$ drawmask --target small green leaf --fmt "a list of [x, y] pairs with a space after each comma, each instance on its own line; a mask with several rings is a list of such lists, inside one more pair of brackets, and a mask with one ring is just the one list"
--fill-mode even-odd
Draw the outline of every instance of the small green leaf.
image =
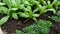
[[6, 23], [7, 19], [8, 21], [9, 16], [5, 16], [7, 17], [3, 17], [0, 21], [0, 25], [4, 25], [2, 24]]
[[27, 13], [18, 12], [18, 15], [21, 17], [28, 18], [29, 16], [29, 14]]
[[56, 22], [60, 22], [60, 15], [59, 17], [57, 16], [53, 16], [50, 18]]
[[31, 19], [33, 16], [33, 12], [31, 11], [29, 11], [29, 15]]
[[18, 7], [21, 9], [25, 8], [24, 7], [24, 4], [22, 4]]
[[21, 34], [21, 31], [17, 30], [16, 29], [16, 34]]
[[7, 14], [8, 10], [9, 9], [3, 6], [0, 6], [0, 13], [2, 13]]
[[27, 1], [24, 1], [24, 4], [29, 5], [31, 4]]
[[54, 9], [48, 9], [45, 11], [52, 11], [55, 15], [56, 11], [55, 9]]
[[39, 17], [39, 14], [33, 14], [34, 17]]
[[31, 7], [29, 6], [27, 6], [27, 8], [30, 12], [31, 11]]
[[23, 13], [19, 16], [26, 18], [30, 17], [29, 16], [28, 14], [24, 13]]
[[19, 9], [17, 8], [13, 8], [10, 10], [15, 10], [15, 11]]
[[47, 7], [48, 9], [52, 8], [52, 4], [51, 6], [50, 1], [46, 2], [48, 3]]
[[10, 2], [11, 2], [13, 7], [17, 7], [18, 5], [16, 2], [16, 0], [10, 0]]
[[17, 13], [12, 13], [12, 17], [17, 20], [18, 18], [18, 17]]
[[5, 3], [0, 2], [0, 5], [5, 5]]
[[31, 18], [36, 22], [37, 22], [37, 19], [35, 18]]
[[5, 3], [10, 9], [12, 5], [11, 0], [3, 0], [4, 4]]

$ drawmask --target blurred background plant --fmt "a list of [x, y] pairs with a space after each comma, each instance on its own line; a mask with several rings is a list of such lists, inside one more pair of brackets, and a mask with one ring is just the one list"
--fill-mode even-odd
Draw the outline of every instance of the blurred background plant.
[[16, 34], [49, 34], [50, 29], [49, 31], [50, 27], [51, 25], [52, 27], [52, 22], [48, 21], [40, 20], [38, 22], [28, 27], [22, 29], [21, 31], [17, 30], [16, 29]]

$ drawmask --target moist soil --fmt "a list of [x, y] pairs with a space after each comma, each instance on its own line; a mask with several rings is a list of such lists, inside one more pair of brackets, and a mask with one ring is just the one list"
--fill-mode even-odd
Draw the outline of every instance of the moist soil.
[[[1, 26], [2, 28], [2, 30], [7, 32], [7, 34], [11, 34], [16, 32], [14, 31], [18, 30], [16, 29], [21, 30], [23, 28], [27, 27], [35, 23], [34, 22], [32, 19], [30, 19], [25, 23], [24, 24], [25, 20], [28, 20], [24, 18], [19, 18], [19, 20], [16, 20], [12, 18], [9, 18], [9, 19], [6, 23]], [[54, 14], [52, 12], [48, 12], [42, 15], [37, 18], [39, 21], [39, 19], [48, 20], [52, 22], [52, 27], [51, 25], [50, 32], [48, 33], [53, 34], [60, 34], [60, 23], [52, 21], [51, 19], [46, 16], [52, 16]], [[0, 19], [6, 15], [1, 14], [0, 17]]]
[[60, 34], [60, 23], [54, 22], [50, 30], [50, 34]]

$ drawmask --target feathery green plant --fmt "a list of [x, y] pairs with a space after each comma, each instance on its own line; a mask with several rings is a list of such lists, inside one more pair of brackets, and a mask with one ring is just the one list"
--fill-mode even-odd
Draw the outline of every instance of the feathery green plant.
[[50, 18], [56, 22], [60, 22], [60, 12], [59, 10], [56, 14], [56, 16], [53, 16]]
[[24, 28], [20, 31], [16, 30], [16, 34], [49, 34], [49, 29], [52, 24], [50, 21], [39, 20], [38, 22], [28, 27]]

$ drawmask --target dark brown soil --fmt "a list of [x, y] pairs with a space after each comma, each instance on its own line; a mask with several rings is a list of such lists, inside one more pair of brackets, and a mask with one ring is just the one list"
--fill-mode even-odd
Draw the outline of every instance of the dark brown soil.
[[51, 34], [60, 34], [60, 23], [55, 22], [57, 23], [54, 22], [51, 28], [50, 33]]
[[3, 30], [7, 32], [7, 34], [11, 34], [15, 32], [17, 29], [20, 30], [23, 28], [28, 27], [28, 26], [33, 24], [35, 22], [31, 19], [26, 22], [28, 23], [24, 23], [24, 21], [27, 19], [23, 18], [18, 19], [20, 20], [15, 20], [12, 18], [11, 18], [7, 21], [8, 22], [3, 25], [2, 26], [2, 30]]

